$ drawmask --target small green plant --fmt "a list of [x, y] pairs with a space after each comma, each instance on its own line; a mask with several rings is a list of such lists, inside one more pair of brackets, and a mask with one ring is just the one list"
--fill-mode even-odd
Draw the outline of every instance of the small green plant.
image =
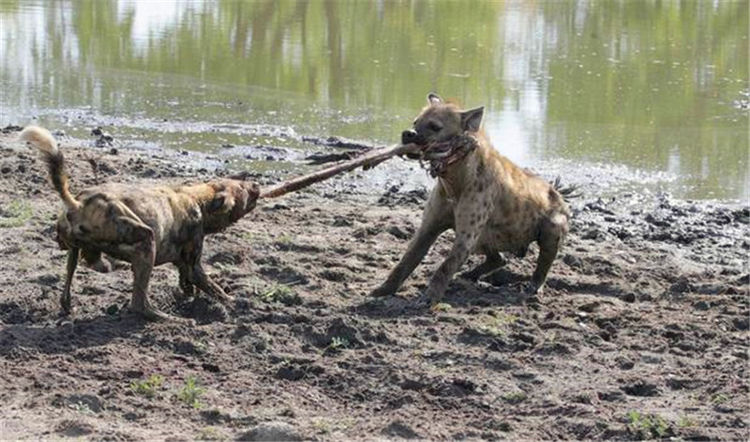
[[348, 339], [341, 337], [333, 337], [328, 347], [329, 348], [337, 351], [348, 347], [350, 343]]
[[521, 402], [527, 399], [526, 393], [522, 391], [512, 392], [506, 393], [501, 396], [503, 400], [507, 402], [512, 404], [516, 404]]
[[439, 302], [441, 303], [437, 303], [431, 307], [431, 311], [434, 312], [446, 312], [451, 311], [452, 307], [449, 303]]
[[721, 393], [716, 393], [718, 394], [713, 395], [710, 401], [713, 406], [717, 406], [727, 402], [729, 401], [729, 397], [725, 394]]
[[293, 239], [292, 235], [287, 234], [283, 234], [277, 238], [276, 242], [281, 244], [284, 245], [288, 245], [292, 243]]
[[265, 291], [260, 293], [259, 297], [265, 302], [270, 303], [275, 302], [279, 302], [285, 305], [296, 305], [301, 304], [301, 300], [299, 296], [290, 286], [283, 284], [277, 284], [279, 283], [273, 285]]
[[153, 374], [149, 378], [131, 382], [130, 387], [131, 391], [136, 394], [142, 396], [149, 398], [152, 398], [156, 395], [157, 391], [162, 385], [164, 380], [163, 376], [157, 374]]
[[506, 328], [507, 326], [516, 322], [518, 318], [516, 316], [509, 314], [501, 313], [495, 316], [486, 316], [479, 328], [479, 330], [493, 336], [503, 336], [507, 333]]
[[178, 399], [187, 405], [197, 409], [201, 407], [200, 397], [205, 393], [205, 389], [199, 386], [196, 377], [188, 376], [185, 381], [185, 385], [180, 390], [177, 395]]
[[94, 414], [94, 413], [86, 402], [76, 402], [72, 404], [71, 403], [71, 408], [77, 412], [82, 414], [89, 415]]
[[665, 419], [660, 416], [655, 414], [647, 415], [634, 410], [631, 410], [626, 416], [628, 422], [627, 425], [629, 432], [642, 438], [652, 438], [656, 437], [663, 438], [670, 432], [670, 425]]
[[312, 420], [312, 425], [318, 432], [319, 433], [323, 434], [327, 434], [331, 432], [331, 426], [329, 422], [327, 420], [320, 418], [321, 419], [316, 419]]
[[197, 435], [196, 440], [227, 440], [226, 435], [222, 433], [214, 427], [209, 426], [200, 430]]
[[697, 422], [693, 419], [688, 416], [681, 416], [677, 422], [677, 426], [680, 428], [687, 428], [697, 426]]
[[0, 208], [0, 228], [9, 228], [22, 226], [30, 220], [33, 214], [31, 205], [28, 201], [14, 200], [5, 208]]

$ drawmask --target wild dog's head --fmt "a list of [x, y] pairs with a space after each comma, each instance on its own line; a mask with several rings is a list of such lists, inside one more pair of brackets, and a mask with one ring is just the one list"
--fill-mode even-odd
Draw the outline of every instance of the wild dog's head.
[[203, 212], [204, 231], [209, 234], [222, 230], [235, 222], [254, 209], [259, 195], [259, 188], [257, 184], [245, 180], [247, 174], [241, 174], [225, 179], [216, 180], [209, 183], [214, 192], [212, 199], [204, 205]]
[[408, 144], [412, 143], [423, 146], [447, 141], [456, 136], [479, 131], [483, 114], [483, 107], [466, 110], [462, 110], [455, 104], [447, 102], [434, 93], [430, 93], [427, 98], [428, 104], [417, 117], [414, 121], [412, 129], [406, 130], [402, 133], [402, 144]]

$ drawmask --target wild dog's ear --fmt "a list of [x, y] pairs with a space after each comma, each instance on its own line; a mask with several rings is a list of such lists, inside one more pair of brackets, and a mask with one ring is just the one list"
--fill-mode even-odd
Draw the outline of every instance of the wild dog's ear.
[[213, 213], [217, 213], [228, 212], [233, 208], [234, 204], [234, 198], [229, 192], [223, 191], [218, 193], [217, 193], [208, 205], [208, 212]]
[[482, 120], [484, 107], [478, 107], [473, 109], [467, 110], [460, 113], [461, 117], [461, 126], [464, 131], [468, 131], [475, 132], [479, 130]]
[[433, 105], [437, 105], [443, 103], [443, 101], [441, 97], [436, 94], [431, 92], [427, 95], [428, 104]]

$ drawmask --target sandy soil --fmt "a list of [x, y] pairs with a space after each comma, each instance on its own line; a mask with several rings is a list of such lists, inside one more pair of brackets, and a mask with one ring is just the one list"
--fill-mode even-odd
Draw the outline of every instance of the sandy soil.
[[[79, 437], [116, 440], [145, 439], [369, 439], [373, 438], [498, 439], [633, 439], [677, 436], [686, 439], [748, 439], [749, 410], [748, 387], [748, 209], [715, 203], [676, 201], [664, 196], [647, 200], [635, 192], [604, 201], [587, 192], [572, 204], [575, 214], [567, 245], [553, 266], [546, 291], [533, 303], [519, 294], [519, 285], [530, 275], [536, 256], [511, 260], [506, 267], [476, 284], [457, 277], [448, 289], [446, 310], [434, 314], [418, 306], [417, 297], [450, 245], [451, 234], [444, 235], [396, 298], [374, 299], [367, 296], [399, 258], [418, 223], [426, 192], [393, 190], [371, 193], [350, 189], [351, 175], [262, 205], [230, 229], [207, 239], [204, 260], [210, 274], [236, 298], [236, 305], [223, 308], [200, 297], [176, 305], [177, 273], [170, 265], [157, 268], [151, 281], [151, 296], [164, 311], [197, 319], [197, 326], [148, 323], [126, 311], [132, 279], [128, 269], [102, 275], [80, 266], [74, 284], [72, 317], [60, 319], [57, 299], [62, 288], [65, 253], [56, 247], [53, 224], [60, 205], [34, 152], [9, 142], [12, 133], [0, 137], [0, 377], [0, 439]], [[214, 174], [192, 166], [191, 157], [169, 152], [96, 149], [63, 145], [76, 189], [106, 180], [147, 184], [210, 178]], [[279, 178], [260, 175], [254, 178], [265, 185]]]

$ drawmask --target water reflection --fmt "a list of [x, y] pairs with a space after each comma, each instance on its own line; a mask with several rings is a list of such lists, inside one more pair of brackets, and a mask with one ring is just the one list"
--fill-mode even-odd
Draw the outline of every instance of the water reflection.
[[333, 134], [385, 142], [392, 141], [423, 104], [425, 92], [434, 89], [470, 105], [486, 104], [488, 111], [485, 124], [498, 149], [525, 165], [557, 160], [611, 164], [664, 173], [675, 178], [663, 185], [684, 197], [748, 198], [748, 111], [732, 103], [748, 92], [748, 1], [615, 1], [477, 2], [307, 1], [89, 0], [0, 0], [0, 78], [2, 89], [0, 123], [18, 123], [38, 113], [53, 124], [81, 125], [95, 122], [117, 124], [123, 133], [196, 149], [214, 149], [224, 141], [299, 146], [298, 140], [261, 129], [251, 138], [205, 132], [184, 137], [164, 127], [204, 127], [197, 123], [252, 123], [288, 128], [299, 134]]

